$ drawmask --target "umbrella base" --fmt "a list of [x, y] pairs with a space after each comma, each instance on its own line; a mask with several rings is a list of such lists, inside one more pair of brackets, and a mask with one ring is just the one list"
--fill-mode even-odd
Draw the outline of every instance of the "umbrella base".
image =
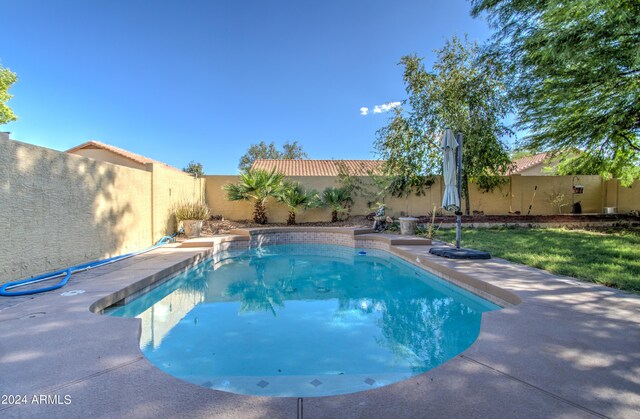
[[491, 255], [487, 252], [470, 249], [462, 248], [458, 249], [451, 247], [434, 247], [429, 250], [429, 253], [439, 256], [452, 259], [490, 259]]

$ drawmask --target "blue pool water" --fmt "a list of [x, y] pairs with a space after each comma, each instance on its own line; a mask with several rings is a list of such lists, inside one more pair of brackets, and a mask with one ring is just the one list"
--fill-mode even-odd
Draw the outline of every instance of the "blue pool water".
[[402, 380], [440, 365], [468, 348], [478, 336], [482, 313], [499, 307], [430, 274], [386, 252], [329, 245], [278, 245], [223, 253], [176, 277], [126, 305], [107, 310], [112, 316], [139, 317], [142, 321], [141, 349], [151, 362], [163, 371], [190, 382], [215, 389], [245, 394], [302, 397], [332, 395], [365, 390]]

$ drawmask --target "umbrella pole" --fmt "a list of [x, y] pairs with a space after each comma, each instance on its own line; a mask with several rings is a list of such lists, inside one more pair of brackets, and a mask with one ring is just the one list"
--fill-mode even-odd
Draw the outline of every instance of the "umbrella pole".
[[461, 229], [462, 207], [462, 187], [461, 183], [462, 179], [462, 133], [458, 133], [457, 138], [458, 145], [457, 150], [457, 167], [458, 171], [457, 176], [457, 181], [458, 195], [460, 204], [460, 208], [456, 213], [456, 249], [460, 249], [461, 239]]

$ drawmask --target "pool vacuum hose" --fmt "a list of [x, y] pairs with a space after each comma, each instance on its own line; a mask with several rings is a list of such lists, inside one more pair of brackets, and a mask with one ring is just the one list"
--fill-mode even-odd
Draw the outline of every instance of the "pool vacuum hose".
[[[137, 255], [148, 252], [170, 242], [175, 242], [175, 236], [180, 232], [177, 232], [170, 236], [164, 236], [154, 245], [148, 248], [135, 252], [86, 263], [44, 274], [31, 278], [6, 283], [0, 287], [0, 296], [19, 296], [30, 295], [55, 290], [65, 286], [72, 274], [83, 271], [102, 266]], [[21, 291], [10, 291], [8, 290], [56, 278], [58, 277], [64, 277], [61, 281], [56, 284], [46, 287]]]

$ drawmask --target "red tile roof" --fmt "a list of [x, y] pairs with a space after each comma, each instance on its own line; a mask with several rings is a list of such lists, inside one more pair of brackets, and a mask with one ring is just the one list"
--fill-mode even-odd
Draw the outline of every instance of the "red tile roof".
[[551, 154], [547, 152], [544, 152], [529, 156], [527, 156], [513, 160], [515, 167], [511, 172], [511, 174], [517, 174], [522, 172], [528, 169], [541, 164], [547, 163], [549, 158], [551, 157]]
[[167, 168], [179, 171], [183, 173], [183, 171], [167, 164], [126, 150], [121, 148], [93, 140], [91, 140], [65, 151], [68, 153], [73, 153], [76, 151], [83, 149], [102, 149], [141, 164], [152, 163], [159, 164]]
[[286, 176], [338, 176], [340, 172], [340, 164], [347, 168], [349, 175], [356, 176], [367, 176], [371, 172], [378, 175], [382, 173], [384, 161], [380, 160], [282, 160], [258, 159], [253, 164], [251, 169], [258, 169], [270, 171], [274, 169]]

